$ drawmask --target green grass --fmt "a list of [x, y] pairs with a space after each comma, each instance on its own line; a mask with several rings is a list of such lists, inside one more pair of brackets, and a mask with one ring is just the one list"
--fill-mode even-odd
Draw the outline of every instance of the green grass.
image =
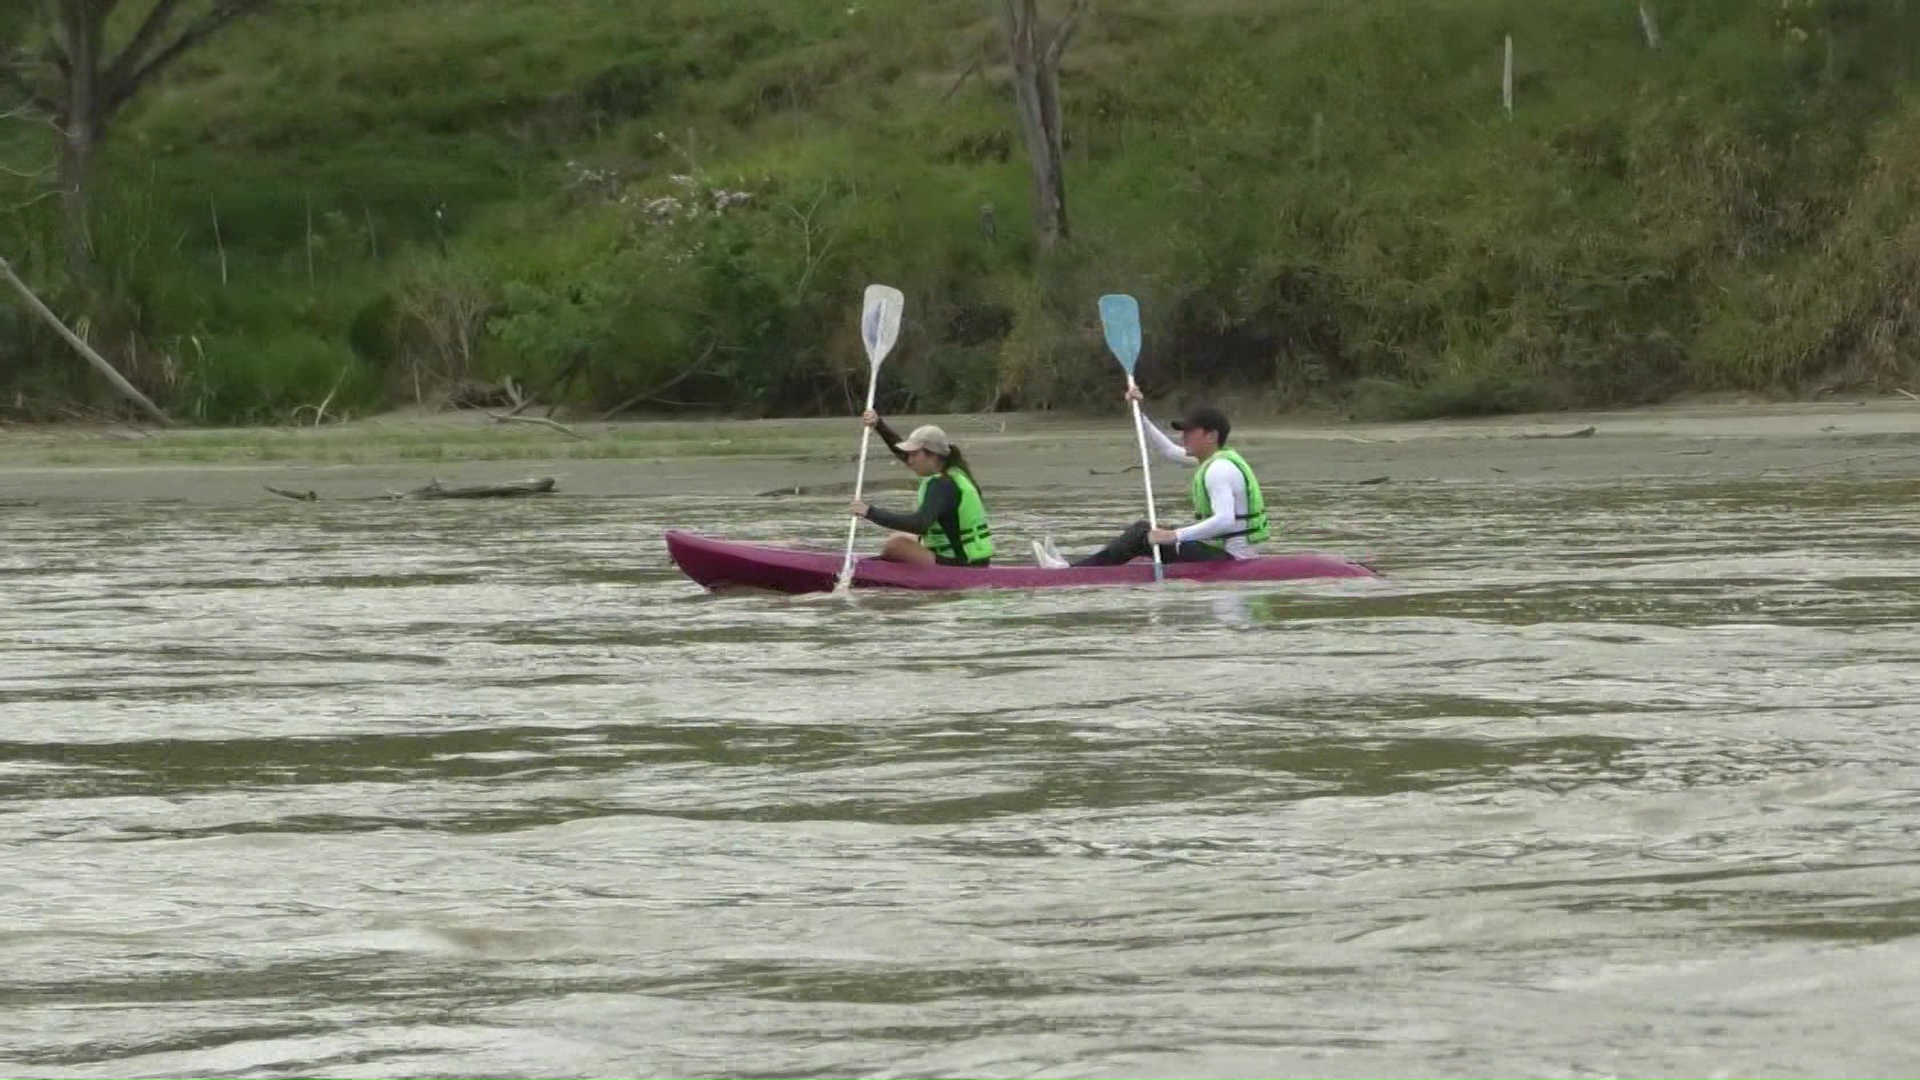
[[[51, 201], [0, 216], [0, 247], [175, 413], [210, 424], [283, 420], [333, 394], [332, 409], [361, 416], [444, 380], [512, 378], [537, 387], [572, 369], [560, 397], [600, 409], [675, 379], [666, 400], [749, 415], [843, 414], [865, 378], [854, 319], [863, 285], [888, 280], [909, 293], [909, 322], [881, 389], [889, 410], [1072, 406], [1111, 394], [1112, 372], [1092, 312], [1101, 292], [1135, 292], [1147, 319], [1143, 377], [1158, 389], [1334, 403], [1381, 415], [1420, 416], [1652, 400], [1683, 389], [1791, 389], [1824, 380], [1896, 382], [1913, 376], [1920, 122], [1913, 79], [1920, 6], [1863, 0], [1657, 0], [1665, 48], [1646, 49], [1630, 3], [1541, 4], [1531, 0], [1107, 0], [1072, 46], [1065, 76], [1073, 244], [1045, 261], [1032, 255], [1025, 165], [984, 0], [554, 0], [313, 1], [245, 22], [134, 108], [106, 148], [97, 211], [104, 293], [86, 297], [59, 283]], [[55, 338], [0, 306], [0, 353], [26, 356], [0, 388], [71, 395], [97, 392]], [[745, 204], [668, 224], [648, 216], [649, 200], [751, 191]], [[1516, 112], [1499, 109], [1500, 42], [1516, 40]], [[35, 134], [0, 129], [0, 160], [31, 158]], [[0, 207], [27, 201], [32, 183], [0, 179]], [[993, 63], [953, 89], [983, 47]]]

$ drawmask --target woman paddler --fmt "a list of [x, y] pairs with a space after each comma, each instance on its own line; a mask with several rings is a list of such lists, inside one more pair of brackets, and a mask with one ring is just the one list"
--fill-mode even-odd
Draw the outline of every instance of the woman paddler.
[[923, 566], [988, 567], [994, 548], [984, 503], [965, 458], [937, 425], [916, 427], [904, 441], [871, 409], [863, 414], [863, 424], [877, 432], [891, 451], [921, 479], [915, 510], [910, 513], [882, 510], [855, 499], [851, 513], [895, 532], [882, 545], [880, 559]]

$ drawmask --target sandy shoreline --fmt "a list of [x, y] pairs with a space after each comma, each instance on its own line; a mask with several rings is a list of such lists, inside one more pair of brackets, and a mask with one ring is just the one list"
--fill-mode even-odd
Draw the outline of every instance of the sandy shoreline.
[[[569, 425], [580, 437], [532, 424], [499, 424], [475, 413], [380, 417], [327, 428], [143, 432], [125, 428], [0, 428], [0, 507], [24, 503], [119, 502], [242, 503], [276, 499], [264, 486], [316, 492], [322, 499], [376, 496], [438, 480], [444, 484], [494, 483], [534, 476], [556, 476], [562, 494], [593, 497], [752, 496], [795, 487], [819, 495], [850, 487], [859, 428], [847, 420], [648, 422]], [[1658, 478], [1713, 481], [1920, 477], [1920, 401], [1890, 398], [1787, 404], [1685, 404], [1626, 410], [1390, 424], [1295, 421], [1250, 422], [1233, 433], [1268, 485], [1377, 481], [1514, 484], [1623, 481]], [[1011, 414], [893, 418], [895, 423], [941, 422], [997, 490], [1125, 491], [1138, 488], [1138, 454], [1124, 413], [1109, 419]], [[869, 481], [896, 488], [904, 479], [875, 446]], [[1177, 488], [1185, 477], [1156, 469], [1156, 487]]]

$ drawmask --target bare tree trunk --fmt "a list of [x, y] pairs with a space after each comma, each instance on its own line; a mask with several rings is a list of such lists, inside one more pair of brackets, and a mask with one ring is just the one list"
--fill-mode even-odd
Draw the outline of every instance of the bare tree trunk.
[[1033, 211], [1038, 245], [1047, 252], [1070, 237], [1064, 176], [1064, 134], [1058, 72], [1060, 59], [1090, 1], [1076, 0], [1068, 14], [1050, 31], [1043, 29], [1035, 0], [999, 0], [999, 11], [1012, 65], [1019, 122], [1030, 165], [1034, 189]]
[[[117, 51], [109, 52], [107, 26], [124, 0], [45, 0], [43, 9], [48, 13], [51, 49], [29, 74], [0, 63], [0, 72], [13, 86], [30, 89], [34, 105], [55, 119], [63, 135], [57, 176], [63, 202], [66, 253], [71, 271], [82, 277], [91, 269], [93, 248], [88, 211], [94, 153], [121, 109], [176, 62], [242, 16], [267, 6], [272, 0], [213, 0], [188, 19], [182, 9], [197, 9], [183, 0], [145, 0], [145, 11]], [[22, 0], [0, 0], [15, 5]]]
[[68, 269], [77, 278], [85, 276], [91, 266], [92, 245], [89, 209], [89, 174], [92, 160], [93, 138], [83, 127], [65, 132], [60, 160], [58, 178], [63, 210], [63, 228]]
[[98, 84], [101, 65], [106, 5], [69, 1], [60, 6], [60, 26], [67, 62], [65, 98], [61, 119], [62, 141], [58, 178], [64, 213], [64, 237], [69, 271], [77, 277], [85, 276], [91, 265], [92, 244], [89, 222], [89, 174], [100, 125], [102, 106]]

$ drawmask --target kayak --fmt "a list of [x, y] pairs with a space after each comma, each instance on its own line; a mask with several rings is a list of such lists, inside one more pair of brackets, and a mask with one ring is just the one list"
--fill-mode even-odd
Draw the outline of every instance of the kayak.
[[[708, 590], [757, 589], [793, 594], [833, 591], [845, 554], [729, 541], [671, 529], [664, 534], [670, 558], [683, 573]], [[866, 557], [855, 561], [852, 587], [936, 591], [979, 589], [1020, 589], [1153, 584], [1153, 562], [1145, 557], [1124, 565], [1054, 569], [1022, 566], [975, 568], [912, 565]], [[1336, 555], [1307, 551], [1228, 561], [1167, 564], [1164, 569], [1167, 579], [1211, 584], [1291, 581], [1318, 578], [1375, 578], [1380, 575], [1366, 565]]]

